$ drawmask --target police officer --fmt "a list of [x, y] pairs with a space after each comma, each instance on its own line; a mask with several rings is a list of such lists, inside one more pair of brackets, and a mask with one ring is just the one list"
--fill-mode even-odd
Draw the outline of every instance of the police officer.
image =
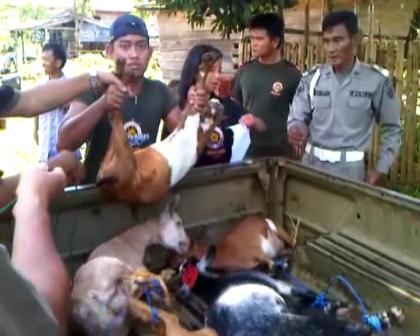
[[[371, 184], [378, 184], [382, 175], [387, 174], [400, 146], [401, 130], [399, 107], [398, 101], [395, 97], [393, 85], [386, 70], [360, 62], [356, 57], [356, 51], [359, 38], [357, 16], [351, 11], [338, 11], [327, 14], [322, 22], [322, 36], [324, 46], [329, 62], [315, 67], [303, 75], [295, 95], [288, 121], [288, 138], [298, 156], [303, 156], [303, 162], [319, 169], [354, 180], [365, 181]], [[374, 121], [381, 126], [381, 133], [379, 155], [375, 168], [366, 175], [365, 156], [371, 144]]]

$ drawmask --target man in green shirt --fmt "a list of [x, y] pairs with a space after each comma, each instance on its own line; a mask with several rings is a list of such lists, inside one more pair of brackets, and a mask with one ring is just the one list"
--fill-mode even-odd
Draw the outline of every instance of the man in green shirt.
[[87, 92], [78, 98], [72, 103], [59, 132], [58, 149], [76, 149], [88, 140], [88, 147], [85, 162], [86, 178], [84, 182], [89, 183], [95, 182], [96, 176], [107, 149], [111, 130], [111, 126], [108, 120], [107, 112], [113, 109], [121, 109], [124, 126], [131, 147], [135, 148], [147, 146], [155, 142], [161, 120], [165, 122], [166, 128], [170, 132], [176, 127], [179, 121], [180, 112], [175, 100], [167, 87], [162, 82], [148, 79], [143, 76], [152, 53], [147, 28], [143, 20], [133, 15], [123, 15], [116, 19], [111, 28], [111, 41], [107, 49], [108, 55], [114, 60], [121, 58], [126, 60], [123, 79], [128, 92], [124, 92], [114, 86], [110, 86], [105, 94], [100, 96], [92, 90]]
[[287, 120], [290, 106], [301, 77], [300, 73], [294, 65], [282, 58], [281, 47], [284, 41], [284, 20], [276, 14], [269, 13], [255, 16], [249, 23], [252, 53], [255, 58], [241, 67], [236, 76], [233, 91], [233, 98], [244, 106], [247, 111], [263, 120], [267, 127], [265, 132], [251, 133], [251, 145], [247, 153], [247, 157], [276, 156], [281, 155], [290, 156], [292, 152], [287, 140]]

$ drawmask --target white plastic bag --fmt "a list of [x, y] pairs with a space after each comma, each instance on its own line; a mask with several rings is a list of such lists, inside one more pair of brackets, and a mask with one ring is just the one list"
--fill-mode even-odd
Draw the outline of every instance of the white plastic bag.
[[249, 147], [251, 142], [249, 129], [245, 125], [241, 124], [237, 124], [229, 127], [233, 132], [233, 138], [232, 153], [230, 163], [234, 163], [242, 161]]

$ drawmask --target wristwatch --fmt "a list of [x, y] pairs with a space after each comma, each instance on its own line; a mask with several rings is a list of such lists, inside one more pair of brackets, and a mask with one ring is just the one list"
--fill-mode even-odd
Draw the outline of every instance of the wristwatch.
[[97, 71], [93, 69], [89, 70], [90, 81], [91, 87], [92, 89], [96, 89], [98, 85], [98, 78]]

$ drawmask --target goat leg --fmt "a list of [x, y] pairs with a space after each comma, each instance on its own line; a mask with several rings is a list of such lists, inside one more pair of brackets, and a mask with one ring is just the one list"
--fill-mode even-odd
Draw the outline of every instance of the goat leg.
[[112, 129], [109, 146], [98, 174], [97, 184], [105, 184], [110, 182], [114, 183], [117, 182], [121, 184], [132, 179], [131, 175], [126, 172], [134, 172], [136, 165], [134, 154], [128, 142], [127, 136], [125, 132], [119, 111], [112, 111], [110, 114]]
[[[131, 316], [135, 320], [139, 320], [145, 324], [151, 324], [152, 320], [152, 312], [150, 307], [145, 303], [141, 301], [137, 300], [131, 299], [129, 303], [129, 308]], [[161, 322], [156, 326], [152, 327], [155, 335], [162, 336], [166, 336], [166, 326]]]

